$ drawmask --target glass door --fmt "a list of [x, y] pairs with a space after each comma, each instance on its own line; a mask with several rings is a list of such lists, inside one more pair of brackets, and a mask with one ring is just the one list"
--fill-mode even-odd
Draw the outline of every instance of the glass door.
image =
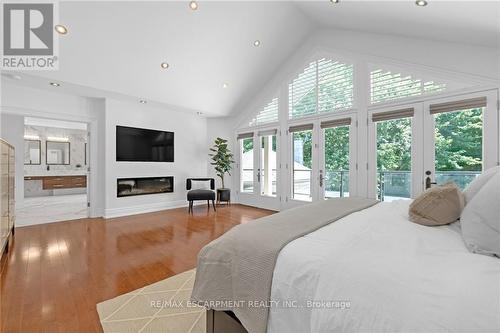
[[496, 92], [467, 95], [434, 101], [426, 104], [425, 113], [425, 134], [426, 146], [430, 148], [425, 150], [424, 172], [423, 176], [425, 189], [429, 188], [436, 184], [454, 183], [462, 190], [484, 170], [498, 164], [498, 116], [496, 110]]
[[306, 124], [302, 125], [292, 126], [289, 129], [289, 135], [291, 139], [290, 145], [291, 149], [291, 158], [289, 162], [291, 173], [291, 191], [290, 196], [291, 200], [298, 202], [311, 202], [313, 199], [314, 190], [313, 189], [314, 185], [313, 180], [315, 177], [314, 169], [315, 165], [314, 142], [315, 136], [313, 132], [314, 126], [313, 124]]
[[321, 137], [319, 159], [319, 198], [324, 199], [342, 197], [349, 197], [351, 190], [355, 188], [354, 182], [356, 178], [352, 173], [355, 171], [355, 160], [350, 156], [355, 156], [351, 151], [351, 147], [354, 147], [353, 141], [356, 135], [354, 132], [356, 126], [352, 126], [353, 121], [351, 117], [323, 121], [320, 123], [321, 133]]
[[257, 171], [257, 180], [259, 184], [259, 195], [266, 197], [277, 197], [277, 192], [278, 164], [278, 149], [277, 130], [275, 129], [264, 131], [259, 131], [258, 138], [260, 151], [258, 163], [259, 167]]
[[238, 134], [239, 152], [239, 199], [241, 203], [268, 209], [276, 210], [280, 210], [280, 198], [278, 194], [279, 186], [279, 171], [280, 167], [279, 160], [279, 137], [277, 129], [264, 129], [256, 133], [251, 132]]
[[416, 104], [384, 110], [378, 110], [370, 112], [369, 140], [371, 145], [369, 160], [369, 179], [370, 186], [368, 195], [382, 201], [390, 201], [402, 199], [410, 199], [420, 192], [419, 182], [415, 170], [421, 169], [420, 162], [421, 138], [421, 104]]

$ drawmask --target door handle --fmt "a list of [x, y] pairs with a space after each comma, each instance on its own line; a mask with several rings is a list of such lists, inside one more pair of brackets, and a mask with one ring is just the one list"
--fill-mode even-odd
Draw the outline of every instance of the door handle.
[[425, 173], [427, 176], [425, 180], [425, 188], [426, 190], [430, 188], [431, 188], [432, 185], [436, 185], [438, 183], [432, 181], [430, 176], [432, 173], [431, 171], [427, 170]]
[[257, 174], [257, 179], [260, 184], [260, 180], [261, 182], [260, 178], [261, 180], [260, 170], [259, 168]]
[[319, 186], [322, 187], [323, 187], [323, 183], [324, 179], [322, 170], [320, 170], [319, 181]]

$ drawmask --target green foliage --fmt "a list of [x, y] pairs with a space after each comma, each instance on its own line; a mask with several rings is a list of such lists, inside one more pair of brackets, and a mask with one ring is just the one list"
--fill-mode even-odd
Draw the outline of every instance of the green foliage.
[[482, 167], [482, 129], [483, 125], [482, 116], [482, 109], [472, 109], [459, 112], [452, 112], [439, 114], [435, 117], [436, 167], [436, 171], [449, 171], [453, 170], [474, 171], [481, 171]]
[[209, 150], [213, 153], [208, 153], [212, 160], [211, 165], [213, 165], [216, 172], [217, 176], [221, 178], [222, 188], [225, 188], [224, 181], [224, 176], [226, 173], [230, 175], [230, 172], [232, 168], [232, 163], [234, 163], [233, 156], [231, 152], [228, 148], [227, 140], [218, 137], [215, 141], [213, 147]]
[[411, 148], [412, 144], [411, 131], [412, 130], [410, 117], [401, 119], [379, 122], [377, 124], [377, 166], [378, 170], [407, 171], [411, 170]]
[[349, 126], [344, 126], [340, 127], [337, 127], [325, 129], [325, 171], [334, 171], [349, 170]]

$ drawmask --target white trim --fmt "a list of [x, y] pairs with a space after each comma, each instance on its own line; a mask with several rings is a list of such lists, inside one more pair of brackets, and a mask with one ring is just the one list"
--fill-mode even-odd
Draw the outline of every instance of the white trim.
[[[184, 200], [179, 200], [175, 201], [158, 203], [139, 205], [117, 208], [110, 208], [105, 210], [104, 218], [107, 219], [125, 216], [135, 215], [154, 212], [173, 209], [178, 208], [186, 208], [186, 215], [187, 213], [188, 203]], [[206, 205], [206, 201], [199, 201], [198, 204], [195, 200], [194, 205]]]

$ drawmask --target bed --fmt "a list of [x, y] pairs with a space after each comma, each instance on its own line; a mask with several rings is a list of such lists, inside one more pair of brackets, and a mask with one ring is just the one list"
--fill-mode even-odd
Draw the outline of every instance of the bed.
[[[500, 332], [500, 259], [472, 253], [466, 249], [461, 236], [459, 223], [437, 227], [426, 227], [408, 221], [408, 201], [401, 201], [376, 204], [350, 213], [289, 242], [279, 251], [272, 272], [272, 282], [269, 293], [265, 327], [254, 326], [253, 322], [241, 321], [248, 332], [282, 333], [287, 332]], [[219, 289], [238, 289], [236, 283], [225, 278], [209, 279], [207, 274], [197, 274], [193, 300], [198, 302], [212, 298], [202, 292], [213, 287], [216, 295], [222, 294]], [[237, 322], [246, 317], [246, 313], [240, 309], [229, 306], [211, 306], [217, 315], [226, 311]], [[229, 333], [212, 322], [209, 328], [215, 332]], [[241, 274], [248, 277], [253, 275], [241, 270]], [[214, 261], [204, 259], [205, 263], [213, 265]], [[211, 320], [217, 317], [212, 310]]]

